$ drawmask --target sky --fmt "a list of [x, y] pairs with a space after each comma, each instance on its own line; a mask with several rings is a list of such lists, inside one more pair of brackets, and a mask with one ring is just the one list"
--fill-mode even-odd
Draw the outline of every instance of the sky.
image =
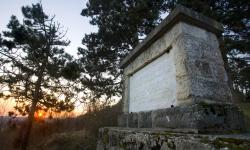
[[[66, 52], [70, 53], [72, 55], [77, 56], [77, 48], [83, 45], [81, 45], [81, 41], [84, 35], [88, 33], [97, 31], [97, 27], [89, 24], [89, 18], [81, 16], [80, 14], [82, 10], [86, 5], [87, 0], [42, 0], [43, 8], [45, 13], [52, 16], [55, 15], [55, 20], [59, 22], [62, 26], [63, 25], [65, 30], [67, 30], [67, 34], [66, 37], [71, 41], [70, 46], [66, 47]], [[22, 21], [22, 16], [21, 7], [33, 4], [34, 4], [41, 1], [39, 0], [0, 0], [0, 32], [7, 29], [6, 27], [8, 23], [10, 20], [11, 15], [13, 15], [17, 16], [20, 21]], [[7, 104], [6, 108], [10, 110], [13, 106], [13, 104], [3, 101], [2, 102]], [[0, 116], [7, 112], [7, 111], [0, 108]], [[0, 103], [0, 107], [5, 105], [1, 104]]]
[[[81, 41], [84, 35], [88, 33], [97, 31], [97, 27], [89, 24], [89, 18], [81, 16], [80, 14], [82, 10], [86, 5], [87, 0], [42, 0], [43, 7], [45, 13], [52, 16], [55, 15], [55, 20], [59, 22], [62, 26], [63, 25], [65, 30], [67, 30], [67, 34], [66, 36], [71, 42], [70, 46], [68, 46], [65, 51], [75, 56], [77, 56], [77, 47], [82, 46]], [[0, 32], [4, 30], [6, 30], [6, 26], [8, 23], [10, 19], [11, 15], [16, 15], [21, 22], [22, 18], [21, 7], [24, 6], [34, 4], [38, 2], [40, 2], [40, 0], [0, 0]]]

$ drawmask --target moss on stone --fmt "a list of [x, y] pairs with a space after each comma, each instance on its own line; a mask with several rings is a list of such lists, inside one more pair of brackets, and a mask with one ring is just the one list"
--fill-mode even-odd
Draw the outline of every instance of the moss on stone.
[[202, 139], [200, 141], [205, 144], [211, 143], [211, 142], [208, 137], [204, 137], [198, 136], [200, 137], [197, 137]]
[[250, 103], [242, 103], [238, 104], [239, 107], [242, 112], [243, 112], [245, 120], [246, 126], [246, 128], [249, 132], [250, 130], [250, 108], [249, 110], [250, 106]]
[[108, 132], [109, 132], [108, 128], [104, 128], [104, 129], [102, 137], [102, 141], [104, 144], [108, 144], [109, 142], [109, 137]]
[[165, 132], [162, 134], [166, 135], [171, 136], [175, 133], [168, 131], [163, 131]]
[[229, 138], [219, 138], [215, 139], [212, 143], [216, 148], [226, 148], [226, 147], [233, 150], [250, 150], [250, 141], [248, 140], [239, 139]]
[[168, 149], [169, 148], [175, 150], [176, 149], [176, 145], [175, 145], [174, 141], [171, 141], [167, 142]]
[[119, 148], [122, 149], [126, 149], [126, 144], [122, 142], [119, 143]]
[[229, 143], [237, 144], [238, 145], [246, 143], [249, 143], [250, 145], [250, 141], [248, 140], [242, 139], [228, 138], [218, 138], [218, 140]]

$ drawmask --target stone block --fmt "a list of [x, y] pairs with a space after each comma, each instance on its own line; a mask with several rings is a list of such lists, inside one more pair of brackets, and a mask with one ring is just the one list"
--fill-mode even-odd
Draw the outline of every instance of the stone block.
[[207, 80], [208, 79], [197, 77], [193, 77], [191, 80], [191, 86], [192, 92], [191, 92], [194, 98], [198, 98], [196, 99], [200, 101], [195, 101], [196, 104], [196, 102], [198, 103], [202, 102], [204, 99], [204, 101], [208, 100], [214, 103], [231, 103], [232, 101], [231, 93], [230, 88], [229, 88], [227, 83], [220, 83], [220, 84], [216, 82]]
[[156, 128], [173, 128], [194, 129], [196, 128], [195, 124], [192, 120], [191, 116], [192, 110], [184, 108], [179, 107], [175, 107], [173, 108], [164, 109], [153, 111], [152, 114], [153, 118], [152, 116], [153, 127]]
[[194, 76], [204, 78], [208, 80], [213, 80], [212, 69], [211, 71], [211, 66], [208, 62], [201, 60], [196, 59], [194, 60], [190, 60], [188, 63], [188, 72]]
[[196, 131], [201, 133], [212, 132], [222, 132], [243, 131], [244, 129], [244, 120], [242, 114], [236, 106], [228, 104], [216, 104], [198, 103], [200, 104], [195, 104], [184, 106], [180, 106], [169, 108], [156, 110], [145, 112], [131, 113], [127, 115], [124, 115], [125, 121], [121, 122], [122, 126], [125, 126], [126, 119], [128, 120], [127, 127], [136, 128], [162, 128], [177, 129], [182, 130], [186, 132], [191, 132]]
[[222, 82], [226, 83], [228, 82], [228, 78], [225, 70], [224, 65], [215, 65], [214, 63], [210, 63], [213, 65], [211, 65], [211, 69], [213, 73], [214, 79], [218, 82]]
[[152, 128], [152, 120], [151, 111], [149, 112], [139, 112], [138, 115], [138, 127], [141, 128]]
[[128, 116], [128, 127], [134, 128], [138, 128], [138, 113], [129, 113]]
[[192, 94], [191, 83], [191, 78], [190, 80], [189, 76], [180, 76], [182, 77], [177, 77], [176, 86], [177, 90], [176, 88], [176, 97], [178, 101], [178, 104], [180, 104], [184, 101], [189, 100], [187, 99], [191, 98]]
[[193, 129], [197, 129], [199, 133], [200, 132], [228, 132], [236, 130], [241, 131], [244, 129], [244, 122], [243, 117], [241, 113], [236, 106], [230, 105], [211, 104], [207, 104], [203, 103], [205, 104], [199, 104], [191, 105], [187, 107], [178, 107], [160, 110], [153, 112], [154, 114], [153, 121], [153, 127], [176, 128]]
[[118, 126], [121, 127], [127, 127], [128, 125], [128, 115], [126, 114], [122, 114], [118, 116]]

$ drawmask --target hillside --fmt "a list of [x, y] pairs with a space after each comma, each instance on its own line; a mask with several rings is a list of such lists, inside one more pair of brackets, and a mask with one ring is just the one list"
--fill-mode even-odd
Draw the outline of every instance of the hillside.
[[96, 141], [95, 137], [90, 135], [83, 130], [81, 131], [70, 132], [64, 133], [54, 134], [50, 137], [47, 139], [46, 139], [39, 144], [30, 148], [30, 150], [71, 150], [93, 150], [94, 147], [95, 149], [96, 144], [95, 140]]

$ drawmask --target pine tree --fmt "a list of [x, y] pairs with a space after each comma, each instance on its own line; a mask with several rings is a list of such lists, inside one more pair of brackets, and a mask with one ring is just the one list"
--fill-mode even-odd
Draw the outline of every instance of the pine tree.
[[87, 8], [84, 8], [81, 15], [91, 17], [91, 24], [99, 27], [98, 32], [89, 34], [84, 36], [82, 43], [87, 48], [79, 48], [78, 51], [81, 58], [80, 63], [82, 67], [82, 72], [85, 74], [82, 78], [82, 85], [90, 91], [92, 91], [92, 96], [88, 98], [94, 101], [104, 97], [106, 100], [110, 100], [114, 96], [119, 96], [121, 93], [121, 79], [119, 65], [122, 59], [142, 40], [144, 36], [148, 34], [160, 21], [159, 15], [165, 11], [164, 0], [159, 0], [155, 1], [149, 0], [125, 0], [121, 1], [97, 0], [92, 0], [87, 4]]
[[41, 109], [46, 110], [51, 109], [55, 111], [71, 111], [74, 107], [74, 103], [72, 100], [74, 93], [70, 90], [72, 86], [68, 80], [72, 81], [78, 77], [77, 65], [71, 56], [64, 51], [64, 47], [69, 45], [69, 41], [65, 40], [65, 32], [61, 31], [62, 27], [59, 23], [55, 21], [55, 16], [51, 17], [45, 14], [41, 5], [40, 3], [30, 6], [22, 7], [22, 11], [24, 18], [22, 23], [13, 15], [7, 27], [10, 30], [3, 32], [2, 48], [0, 49], [1, 77], [1, 84], [8, 84], [8, 95], [5, 93], [1, 94], [3, 98], [13, 98], [17, 102], [15, 107], [20, 113], [24, 115], [28, 112], [28, 117], [26, 127], [22, 135], [20, 150], [25, 150], [28, 144], [30, 132], [34, 118], [34, 112]]

